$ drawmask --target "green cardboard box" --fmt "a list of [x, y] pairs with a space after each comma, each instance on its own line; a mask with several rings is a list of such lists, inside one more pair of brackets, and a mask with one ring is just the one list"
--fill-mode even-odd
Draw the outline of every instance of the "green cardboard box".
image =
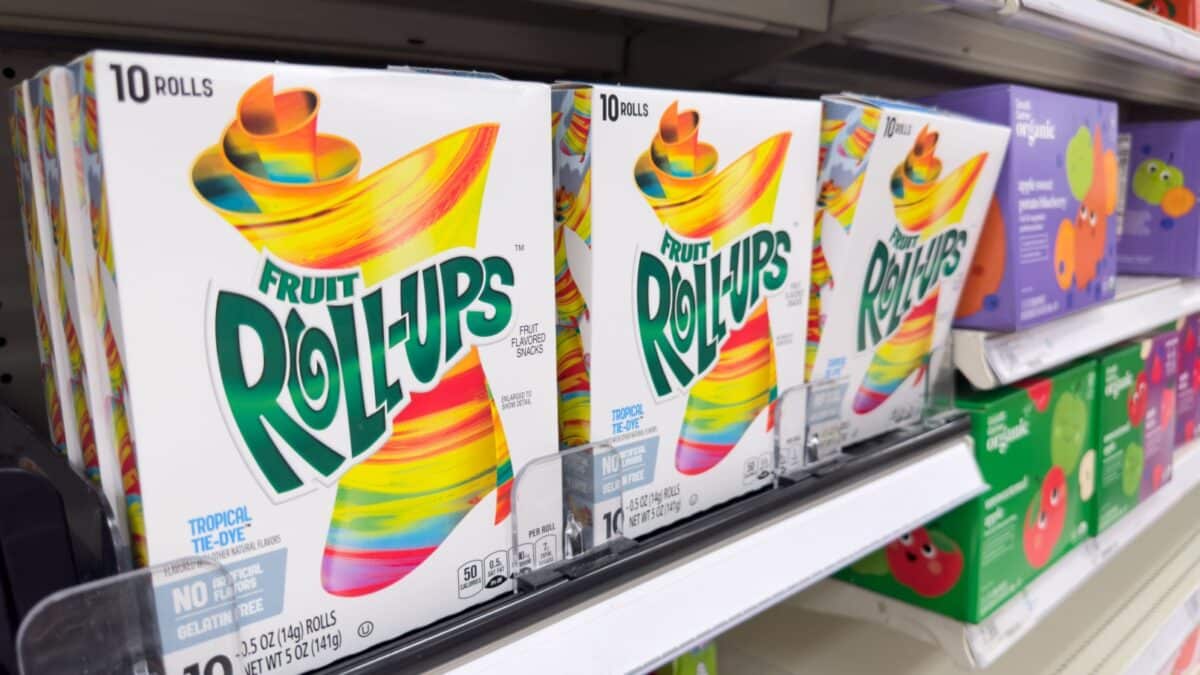
[[1172, 327], [1110, 349], [1098, 355], [1098, 388], [1097, 393], [1099, 454], [1097, 504], [1093, 514], [1092, 529], [1094, 533], [1103, 532], [1171, 479], [1176, 431], [1176, 385], [1179, 368], [1180, 335]]
[[652, 675], [717, 675], [717, 663], [716, 642], [712, 641], [690, 650], [656, 670]]
[[982, 621], [1046, 568], [1088, 536], [1095, 491], [1094, 410], [1096, 363], [1089, 359], [1007, 388], [992, 391], [960, 393], [956, 405], [970, 413], [975, 454], [989, 491], [926, 525], [906, 534], [839, 573], [837, 577], [866, 588], [973, 624]]

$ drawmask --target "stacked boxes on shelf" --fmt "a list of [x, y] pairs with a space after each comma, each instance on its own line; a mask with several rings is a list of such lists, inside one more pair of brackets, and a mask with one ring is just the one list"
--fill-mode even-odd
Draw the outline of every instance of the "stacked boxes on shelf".
[[961, 394], [957, 403], [970, 414], [977, 461], [990, 490], [929, 524], [911, 531], [839, 573], [844, 580], [968, 622], [980, 622], [1055, 561], [1086, 538], [1095, 491], [1095, 452], [1094, 421], [1095, 371], [1092, 361], [1084, 361], [1005, 389]]
[[1123, 227], [1118, 244], [1118, 269], [1123, 274], [1168, 275], [1190, 277], [1200, 276], [1200, 209], [1196, 209], [1196, 190], [1200, 189], [1200, 165], [1191, 149], [1200, 141], [1200, 121], [1164, 122], [1122, 125], [1122, 133], [1130, 136], [1130, 179], [1127, 186]]

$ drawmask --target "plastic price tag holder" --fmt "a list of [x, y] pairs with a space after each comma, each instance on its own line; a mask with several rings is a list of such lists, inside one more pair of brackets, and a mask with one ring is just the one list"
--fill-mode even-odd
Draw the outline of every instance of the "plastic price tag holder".
[[795, 481], [817, 473], [836, 464], [841, 457], [846, 425], [841, 418], [841, 403], [846, 391], [847, 379], [843, 378], [814, 381], [785, 390], [775, 403], [773, 424], [775, 428], [775, 467], [777, 480]]
[[529, 462], [515, 477], [513, 489], [512, 571], [517, 581], [513, 591], [539, 587], [572, 575], [577, 570], [619, 554], [633, 543], [624, 537], [624, 492], [627, 485], [636, 484], [651, 467], [646, 464], [653, 460], [645, 445], [648, 441], [644, 439], [636, 443], [616, 446], [608, 441], [578, 446]]
[[241, 587], [225, 568], [210, 559], [190, 558], [132, 571], [60, 591], [45, 598], [25, 619], [17, 635], [17, 659], [22, 675], [58, 675], [65, 672], [86, 675], [242, 675], [245, 665], [262, 658], [264, 673], [268, 663], [282, 665], [287, 655], [277, 639], [244, 641], [239, 627], [271, 601], [269, 592]]

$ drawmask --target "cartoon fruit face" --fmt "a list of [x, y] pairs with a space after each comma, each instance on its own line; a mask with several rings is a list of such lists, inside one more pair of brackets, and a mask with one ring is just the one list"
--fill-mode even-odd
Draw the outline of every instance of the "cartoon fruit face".
[[1184, 182], [1184, 174], [1178, 167], [1170, 165], [1160, 159], [1150, 158], [1142, 161], [1138, 166], [1133, 177], [1132, 188], [1135, 196], [1152, 205], [1160, 205], [1167, 192], [1173, 188], [1181, 187]]
[[1095, 478], [1096, 454], [1094, 450], [1088, 450], [1084, 455], [1079, 468], [1078, 479], [1081, 499], [1085, 502], [1089, 501], [1094, 493], [1095, 487]]
[[1084, 449], [1088, 427], [1088, 407], [1083, 398], [1074, 392], [1066, 391], [1055, 402], [1051, 420], [1051, 457], [1055, 466], [1067, 472], [1073, 472]]
[[1064, 219], [1060, 224], [1056, 237], [1054, 253], [1054, 269], [1055, 277], [1060, 289], [1065, 290], [1069, 289], [1075, 277], [1076, 269], [1076, 229], [1074, 223]]
[[1132, 497], [1137, 494], [1144, 468], [1144, 451], [1141, 445], [1137, 443], [1131, 443], [1125, 448], [1122, 481], [1122, 491], [1128, 497]]
[[923, 597], [938, 597], [950, 591], [961, 577], [964, 562], [962, 552], [955, 543], [940, 532], [919, 528], [903, 535], [886, 547], [888, 565], [894, 578], [900, 583]]
[[1145, 371], [1138, 374], [1134, 384], [1130, 389], [1127, 396], [1127, 411], [1130, 424], [1135, 427], [1140, 426], [1144, 418], [1147, 406], [1148, 393], [1148, 385]]
[[1035, 568], [1041, 568], [1048, 562], [1061, 535], [1065, 521], [1067, 507], [1068, 489], [1064, 472], [1057, 466], [1053, 466], [1043, 480], [1039, 494], [1035, 495], [1026, 514], [1023, 539], [1025, 555], [1030, 565]]

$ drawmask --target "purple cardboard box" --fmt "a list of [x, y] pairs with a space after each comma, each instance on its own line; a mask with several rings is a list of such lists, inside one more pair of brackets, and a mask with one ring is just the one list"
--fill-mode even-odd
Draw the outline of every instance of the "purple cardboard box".
[[956, 313], [955, 327], [1014, 332], [1111, 298], [1115, 291], [1115, 212], [1118, 193], [1117, 106], [1112, 102], [1013, 85], [995, 85], [941, 94], [924, 100], [931, 105], [996, 123], [1009, 125], [1013, 130], [1008, 153]]
[[1179, 371], [1176, 390], [1177, 417], [1176, 426], [1175, 447], [1178, 448], [1194, 439], [1197, 423], [1200, 419], [1200, 351], [1200, 314], [1193, 314], [1181, 320], [1178, 328], [1180, 337], [1179, 352]]
[[1123, 124], [1121, 134], [1130, 134], [1130, 178], [1126, 198], [1124, 224], [1118, 240], [1118, 269], [1120, 273], [1200, 277], [1200, 214], [1196, 208], [1195, 188], [1200, 181], [1200, 163], [1193, 149], [1200, 143], [1200, 121]]

